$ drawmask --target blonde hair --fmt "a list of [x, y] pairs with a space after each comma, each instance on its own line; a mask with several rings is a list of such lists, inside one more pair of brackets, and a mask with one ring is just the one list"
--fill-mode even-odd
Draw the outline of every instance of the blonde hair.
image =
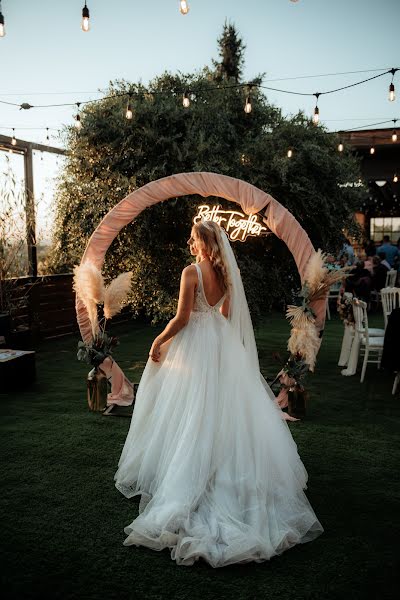
[[[223, 249], [221, 236], [222, 234], [220, 226], [216, 223], [212, 221], [207, 221], [201, 220], [193, 225], [193, 230], [197, 235], [205, 250], [216, 273], [218, 282], [225, 293], [230, 287], [230, 281], [226, 265]], [[200, 261], [200, 255], [197, 256], [197, 261]]]

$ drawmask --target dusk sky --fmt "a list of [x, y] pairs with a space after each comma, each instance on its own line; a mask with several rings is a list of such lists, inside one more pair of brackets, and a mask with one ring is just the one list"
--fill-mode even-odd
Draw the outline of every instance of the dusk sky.
[[[91, 28], [87, 34], [80, 29], [83, 0], [3, 0], [1, 4], [7, 35], [0, 39], [1, 86], [0, 101], [38, 105], [73, 103], [101, 97], [110, 80], [121, 79], [145, 83], [165, 71], [191, 73], [213, 63], [212, 59], [218, 58], [217, 41], [226, 20], [235, 24], [246, 46], [243, 81], [264, 73], [263, 85], [292, 91], [314, 93], [341, 87], [375, 75], [393, 67], [400, 67], [400, 44], [399, 40], [400, 0], [253, 0], [190, 0], [190, 13], [184, 16], [179, 13], [179, 0], [120, 1], [88, 0]], [[395, 77], [397, 100], [388, 102], [389, 75], [347, 90], [321, 97], [319, 103], [321, 122], [331, 131], [379, 123], [400, 118], [400, 70]], [[50, 144], [59, 145], [57, 130], [73, 122], [75, 107], [37, 108], [26, 110], [0, 103], [0, 133], [11, 136], [14, 126], [17, 138], [46, 143], [46, 127], [50, 128]], [[43, 160], [37, 157], [35, 171], [35, 192], [47, 196], [39, 209], [38, 222], [43, 225], [49, 214], [54, 177], [57, 167], [54, 159], [45, 155]], [[315, 105], [315, 97], [299, 96], [265, 90], [268, 100], [290, 115], [301, 109], [311, 116]], [[15, 156], [12, 160], [17, 171], [22, 174], [22, 159]], [[0, 151], [0, 166], [5, 163], [4, 153]]]
[[[1, 81], [0, 100], [18, 103], [47, 104], [82, 101], [101, 96], [97, 90], [105, 89], [109, 81], [122, 78], [129, 81], [145, 83], [165, 71], [189, 73], [211, 64], [212, 58], [217, 58], [217, 41], [226, 18], [235, 24], [246, 45], [244, 80], [265, 72], [264, 84], [288, 90], [313, 93], [343, 86], [377, 74], [374, 70], [400, 67], [400, 44], [399, 40], [400, 6], [399, 0], [261, 0], [190, 0], [190, 13], [184, 16], [179, 13], [177, 0], [133, 1], [89, 0], [91, 30], [85, 34], [80, 28], [83, 0], [2, 0], [2, 10], [6, 24], [6, 36], [0, 40]], [[395, 78], [398, 95], [397, 102], [388, 102], [389, 75], [348, 90], [321, 97], [319, 101], [321, 120], [331, 130], [349, 128], [399, 117], [400, 71]], [[0, 103], [0, 132], [7, 135], [11, 128], [48, 127], [56, 129], [73, 120], [74, 108], [40, 108], [24, 111]], [[270, 101], [283, 109], [285, 114], [295, 113], [299, 108], [312, 115], [315, 98], [265, 91]], [[45, 132], [20, 128], [16, 136], [30, 140], [45, 141]], [[301, 79], [308, 76], [366, 70], [371, 72]]]

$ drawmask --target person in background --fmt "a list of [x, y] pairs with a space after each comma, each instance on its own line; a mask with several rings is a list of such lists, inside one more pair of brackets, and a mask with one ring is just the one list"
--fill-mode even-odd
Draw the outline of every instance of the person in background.
[[325, 265], [328, 269], [330, 271], [337, 270], [340, 268], [340, 264], [337, 263], [333, 255], [328, 255], [326, 258]]
[[339, 267], [341, 268], [347, 266], [348, 266], [349, 257], [348, 256], [346, 253], [343, 253], [338, 260]]
[[367, 257], [371, 257], [376, 255], [376, 246], [374, 242], [374, 241], [369, 238], [368, 238], [364, 244], [363, 246], [364, 248], [365, 253]]
[[381, 260], [378, 256], [373, 256], [372, 261], [374, 266], [373, 270], [372, 283], [372, 288], [379, 292], [385, 285], [386, 281], [386, 276], [389, 269], [383, 264]]
[[389, 236], [385, 234], [382, 245], [377, 248], [378, 257], [381, 252], [384, 252], [386, 256], [386, 260], [391, 268], [393, 265], [395, 260], [399, 255], [399, 251], [397, 247], [391, 244]]
[[388, 271], [389, 270], [391, 269], [391, 266], [388, 260], [387, 261], [386, 253], [383, 251], [381, 251], [377, 253], [379, 258], [380, 258], [381, 262], [385, 268], [386, 267]]
[[352, 293], [356, 297], [368, 303], [370, 298], [370, 294], [372, 287], [372, 277], [370, 271], [365, 268], [364, 261], [358, 260], [351, 271], [345, 282], [345, 291]]
[[354, 250], [350, 242], [346, 237], [342, 248], [339, 254], [338, 259], [339, 261], [343, 255], [346, 254], [348, 258], [346, 265], [346, 266], [350, 266], [354, 264], [355, 259]]

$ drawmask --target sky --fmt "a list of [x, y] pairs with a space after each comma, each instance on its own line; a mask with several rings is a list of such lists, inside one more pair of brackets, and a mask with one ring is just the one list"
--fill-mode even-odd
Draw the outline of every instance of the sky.
[[[264, 85], [299, 92], [315, 93], [344, 86], [377, 74], [381, 70], [400, 67], [400, 0], [220, 0], [189, 0], [190, 12], [184, 16], [179, 13], [179, 0], [117, 0], [88, 0], [91, 28], [87, 34], [80, 29], [83, 0], [2, 0], [1, 4], [6, 26], [6, 36], [0, 39], [0, 101], [36, 104], [74, 103], [100, 97], [110, 81], [118, 79], [145, 83], [165, 71], [191, 73], [217, 59], [217, 42], [225, 20], [234, 23], [246, 46], [243, 79], [247, 80], [264, 73]], [[320, 121], [331, 131], [352, 128], [400, 118], [400, 71], [395, 76], [396, 102], [388, 102], [389, 75], [350, 89], [319, 98]], [[24, 110], [0, 103], [0, 134], [11, 135], [14, 126], [17, 138], [45, 143], [46, 127], [50, 128], [50, 144], [59, 145], [57, 130], [73, 121], [74, 107], [39, 108]], [[285, 115], [295, 114], [300, 108], [312, 116], [316, 98], [265, 91], [270, 102], [281, 108]], [[322, 76], [320, 75], [366, 71], [362, 73]]]

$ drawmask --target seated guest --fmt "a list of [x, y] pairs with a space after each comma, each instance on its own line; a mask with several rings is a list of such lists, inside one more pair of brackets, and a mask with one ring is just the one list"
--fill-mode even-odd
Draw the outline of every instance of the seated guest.
[[352, 293], [356, 297], [367, 302], [369, 302], [372, 285], [372, 277], [370, 272], [366, 269], [363, 261], [357, 261], [354, 268], [350, 271], [350, 275], [347, 277], [345, 285], [345, 291]]
[[378, 257], [381, 252], [384, 252], [386, 255], [386, 260], [388, 263], [390, 269], [393, 265], [395, 260], [399, 255], [399, 251], [397, 247], [391, 244], [389, 236], [385, 234], [382, 245], [377, 248]]
[[339, 266], [339, 267], [343, 267], [348, 266], [348, 261], [349, 259], [347, 254], [345, 253], [343, 254], [342, 254], [338, 260]]
[[382, 251], [380, 252], [377, 253], [377, 254], [381, 261], [381, 265], [382, 263], [389, 271], [391, 268], [391, 266], [386, 257], [386, 253]]
[[386, 282], [386, 276], [389, 269], [383, 264], [378, 256], [374, 256], [372, 259], [374, 267], [373, 270], [372, 283], [373, 289], [379, 292], [385, 286]]
[[366, 254], [367, 257], [371, 257], [375, 255], [376, 255], [376, 247], [374, 241], [369, 238], [366, 241], [364, 244], [364, 250]]
[[345, 240], [341, 250], [338, 257], [339, 262], [345, 254], [347, 257], [347, 261], [346, 266], [350, 266], [354, 264], [355, 257], [354, 254], [354, 250], [350, 242], [346, 237]]

